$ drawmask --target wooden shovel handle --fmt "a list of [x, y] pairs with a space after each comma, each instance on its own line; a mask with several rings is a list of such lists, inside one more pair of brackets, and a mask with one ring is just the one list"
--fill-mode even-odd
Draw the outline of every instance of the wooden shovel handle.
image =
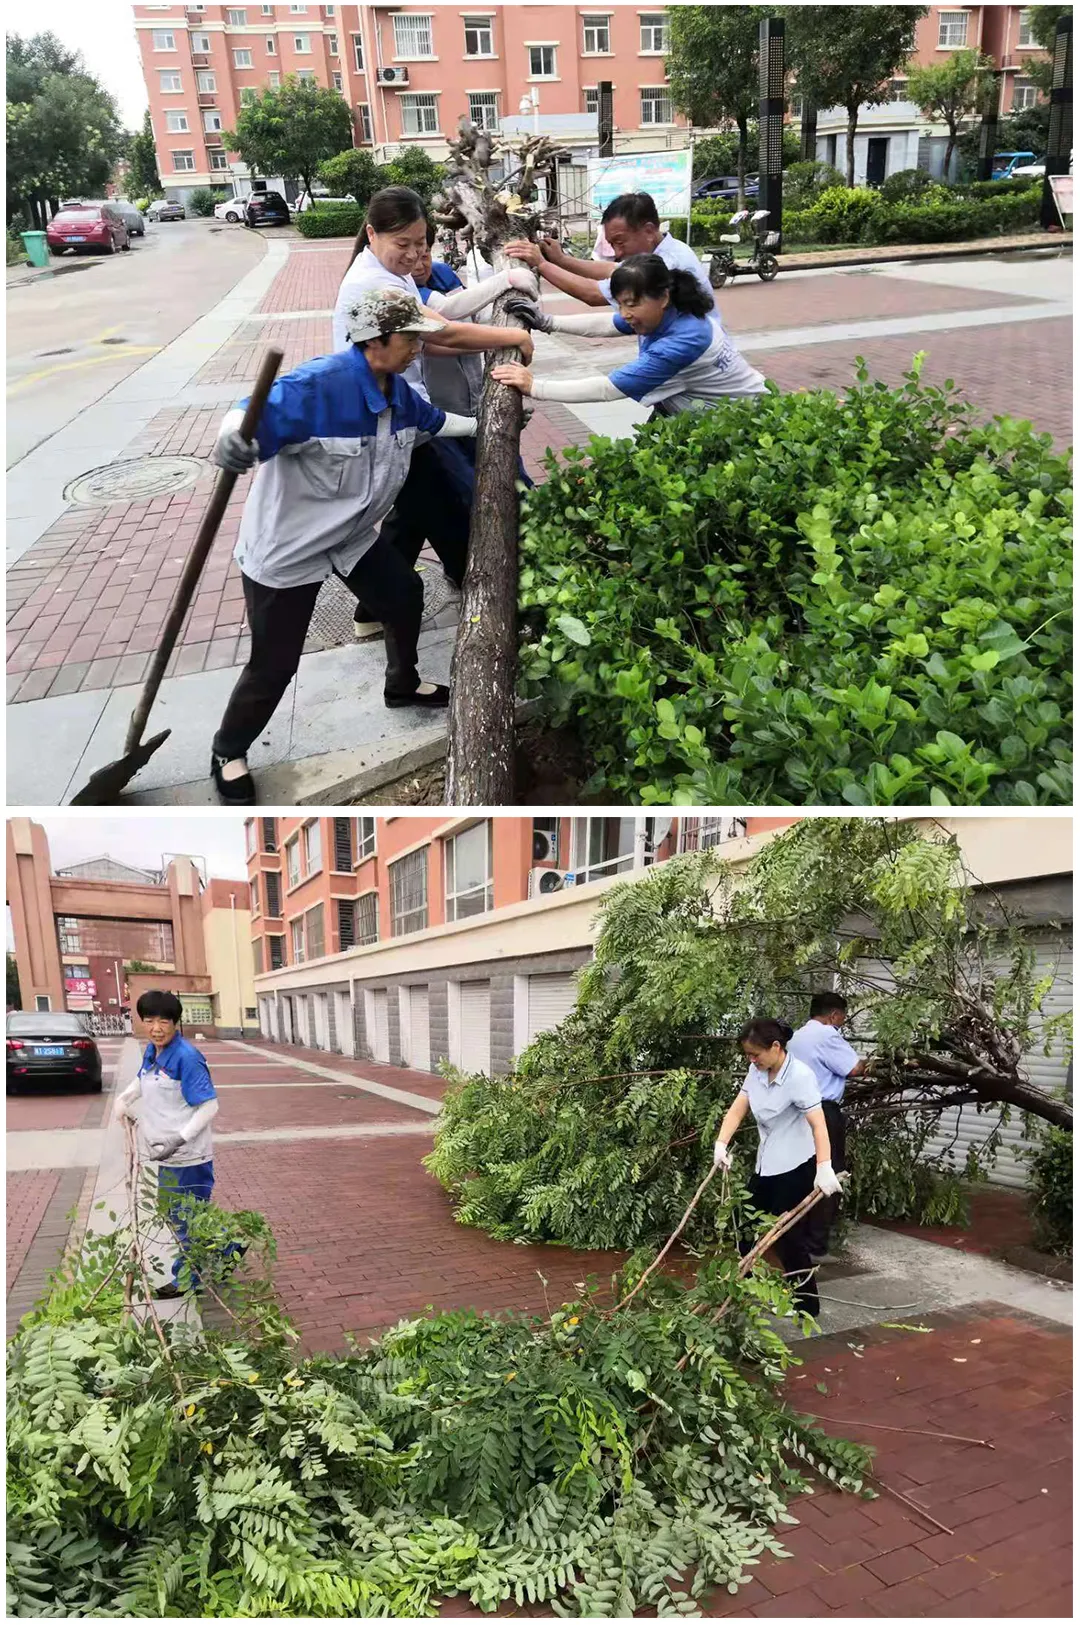
[[[138, 702], [132, 714], [125, 742], [124, 755], [131, 753], [140, 742], [152, 706], [179, 635], [238, 477], [235, 473], [223, 469], [218, 475], [212, 494], [178, 584]], [[269, 394], [283, 360], [283, 353], [274, 347], [266, 352], [240, 426], [240, 434], [249, 442], [253, 439]]]

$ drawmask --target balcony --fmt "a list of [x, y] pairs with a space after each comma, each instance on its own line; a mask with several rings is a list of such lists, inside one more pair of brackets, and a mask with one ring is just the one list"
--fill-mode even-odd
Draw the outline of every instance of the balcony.
[[219, 131], [206, 131], [204, 134], [204, 143], [208, 149], [220, 149], [224, 147], [223, 132]]
[[194, 68], [209, 68], [211, 65], [211, 58], [209, 53], [203, 52], [192, 52], [191, 61]]
[[198, 95], [198, 107], [208, 109], [215, 108], [217, 103], [217, 98], [215, 93], [211, 92], [200, 92]]

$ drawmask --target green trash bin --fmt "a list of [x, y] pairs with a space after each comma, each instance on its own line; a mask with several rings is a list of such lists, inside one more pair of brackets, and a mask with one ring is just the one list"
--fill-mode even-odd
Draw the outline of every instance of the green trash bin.
[[20, 234], [31, 264], [36, 267], [47, 267], [50, 259], [45, 232], [35, 231], [25, 231]]

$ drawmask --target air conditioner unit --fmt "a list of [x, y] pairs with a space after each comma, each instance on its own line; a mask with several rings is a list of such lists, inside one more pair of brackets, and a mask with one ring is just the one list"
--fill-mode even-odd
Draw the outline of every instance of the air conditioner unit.
[[554, 868], [537, 868], [530, 869], [528, 889], [528, 897], [547, 895], [563, 889], [566, 883], [565, 877]]
[[409, 71], [407, 67], [401, 66], [390, 66], [377, 69], [377, 80], [380, 84], [389, 85], [407, 85], [409, 81]]
[[532, 841], [532, 856], [534, 864], [557, 863], [558, 859], [557, 842], [557, 832], [553, 830], [534, 830]]

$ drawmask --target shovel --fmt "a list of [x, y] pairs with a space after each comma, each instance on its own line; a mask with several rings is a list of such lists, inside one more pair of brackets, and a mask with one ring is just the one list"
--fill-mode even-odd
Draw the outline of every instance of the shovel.
[[[172, 731], [167, 729], [143, 742], [142, 736], [167, 665], [173, 651], [238, 477], [235, 473], [224, 470], [218, 474], [215, 486], [191, 551], [187, 559], [141, 693], [130, 720], [122, 757], [94, 772], [84, 787], [71, 798], [70, 804], [103, 806], [115, 803], [128, 783], [167, 739]], [[264, 357], [240, 427], [241, 436], [251, 441], [284, 356], [279, 349], [269, 349]]]

